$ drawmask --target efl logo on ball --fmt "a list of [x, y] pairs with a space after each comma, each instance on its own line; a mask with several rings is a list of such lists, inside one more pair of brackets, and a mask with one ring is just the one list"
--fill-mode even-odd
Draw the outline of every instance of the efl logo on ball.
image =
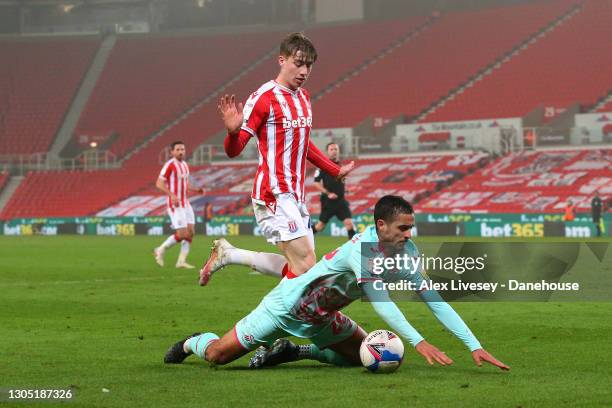
[[362, 364], [371, 372], [380, 373], [389, 373], [395, 371], [401, 364], [403, 359], [404, 349], [403, 343], [395, 333], [387, 330], [376, 330], [367, 335], [363, 341], [360, 348], [360, 356]]

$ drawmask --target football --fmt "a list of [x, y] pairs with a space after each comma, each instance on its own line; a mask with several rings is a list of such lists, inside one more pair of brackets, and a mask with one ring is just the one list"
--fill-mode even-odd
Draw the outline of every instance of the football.
[[360, 356], [362, 364], [371, 372], [380, 373], [390, 373], [395, 371], [402, 363], [404, 351], [404, 345], [398, 336], [393, 332], [386, 330], [377, 330], [368, 334], [360, 346]]

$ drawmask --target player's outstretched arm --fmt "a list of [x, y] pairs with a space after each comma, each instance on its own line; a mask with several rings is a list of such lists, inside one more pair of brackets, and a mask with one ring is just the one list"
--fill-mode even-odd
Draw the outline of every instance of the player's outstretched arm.
[[446, 354], [424, 340], [415, 346], [416, 351], [424, 357], [430, 365], [434, 365], [434, 362], [437, 362], [442, 365], [449, 365], [453, 363], [452, 359], [449, 358]]
[[355, 165], [354, 161], [352, 161], [340, 167], [340, 169], [339, 173], [337, 177], [339, 179], [343, 179], [354, 169]]
[[479, 342], [465, 323], [452, 307], [446, 302], [442, 298], [436, 290], [430, 290], [421, 293], [420, 296], [441, 323], [467, 346], [470, 350], [475, 361], [478, 366], [482, 366], [482, 361], [488, 362], [504, 370], [508, 370], [511, 368], [495, 358], [485, 350], [484, 350]]
[[390, 298], [385, 290], [379, 290], [375, 289], [372, 282], [365, 282], [361, 284], [361, 288], [368, 298], [377, 313], [393, 330], [415, 347], [416, 351], [424, 357], [431, 366], [436, 362], [445, 366], [454, 363], [449, 357], [434, 346], [428, 343], [410, 323], [406, 319], [404, 315]]
[[243, 123], [243, 105], [241, 102], [237, 107], [235, 101], [235, 95], [228, 95], [226, 94], [220, 98], [218, 109], [225, 127], [230, 135], [237, 135]]
[[251, 134], [244, 130], [240, 130], [237, 135], [232, 135], [229, 132], [224, 141], [224, 149], [228, 157], [231, 158], [238, 156], [243, 150], [246, 146], [251, 137]]
[[318, 168], [331, 175], [335, 177], [339, 176], [341, 169], [342, 168], [332, 161], [324, 154], [317, 147], [314, 143], [310, 143], [308, 147], [307, 156], [308, 161], [310, 162]]
[[472, 352], [472, 356], [477, 366], [481, 367], [483, 361], [487, 362], [503, 370], [508, 371], [510, 370], [510, 367], [497, 359], [485, 350], [481, 348], [476, 350]]

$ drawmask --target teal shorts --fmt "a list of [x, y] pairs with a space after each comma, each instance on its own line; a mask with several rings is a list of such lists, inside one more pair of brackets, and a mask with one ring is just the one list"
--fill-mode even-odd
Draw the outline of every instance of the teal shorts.
[[316, 324], [297, 319], [285, 307], [280, 296], [280, 291], [272, 291], [252, 312], [238, 322], [234, 328], [234, 335], [237, 341], [247, 350], [251, 350], [261, 345], [270, 345], [277, 339], [289, 336], [294, 336], [308, 339], [319, 347], [324, 348], [342, 341], [352, 336], [358, 328], [357, 324], [351, 319], [338, 311], [328, 320]]

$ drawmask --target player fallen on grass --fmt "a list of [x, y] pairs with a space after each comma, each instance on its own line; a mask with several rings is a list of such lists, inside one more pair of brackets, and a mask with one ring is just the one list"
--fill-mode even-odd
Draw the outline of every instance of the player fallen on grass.
[[[310, 359], [341, 366], [360, 364], [359, 348], [367, 333], [352, 320], [340, 312], [342, 308], [365, 295], [376, 311], [393, 330], [412, 345], [431, 364], [449, 365], [453, 362], [447, 355], [426, 341], [423, 337], [406, 319], [384, 289], [377, 288], [376, 281], [411, 280], [418, 288], [425, 275], [422, 270], [387, 271], [375, 275], [368, 261], [381, 255], [388, 256], [388, 246], [395, 248], [395, 253], [404, 252], [419, 257], [419, 251], [410, 238], [414, 222], [414, 213], [411, 205], [399, 196], [385, 196], [377, 202], [374, 212], [375, 224], [326, 256], [306, 273], [294, 278], [285, 277], [261, 302], [256, 309], [241, 320], [221, 338], [210, 332], [193, 334], [170, 347], [165, 356], [164, 363], [180, 363], [192, 353], [213, 364], [226, 364], [261, 346], [273, 345], [269, 349], [259, 348], [250, 363], [251, 367], [263, 367], [303, 359]], [[442, 299], [435, 290], [417, 292], [439, 321], [466, 345], [478, 367], [484, 361], [506, 370], [510, 368], [486, 351], [452, 307]], [[298, 346], [287, 340], [286, 335], [309, 339], [313, 344]]]
[[185, 144], [180, 141], [175, 141], [170, 145], [172, 158], [165, 163], [156, 182], [156, 187], [167, 196], [167, 212], [171, 220], [171, 224], [176, 233], [171, 235], [158, 247], [154, 249], [154, 258], [159, 266], [164, 266], [164, 257], [165, 251], [180, 242], [181, 247], [175, 268], [184, 268], [191, 269], [195, 268], [186, 261], [195, 232], [195, 218], [193, 209], [189, 201], [188, 195], [189, 191], [204, 193], [203, 188], [192, 187], [189, 182], [189, 165], [184, 161], [185, 153]]
[[310, 40], [301, 33], [292, 33], [281, 42], [278, 62], [280, 69], [276, 79], [265, 83], [250, 96], [243, 107], [241, 103], [236, 107], [235, 95], [222, 97], [218, 106], [221, 117], [228, 133], [224, 145], [228, 157], [238, 156], [252, 137], [258, 143], [259, 163], [251, 194], [256, 222], [268, 242], [278, 246], [283, 255], [245, 250], [234, 248], [225, 240], [216, 240], [209, 258], [200, 271], [200, 285], [206, 285], [214, 272], [228, 264], [246, 265], [264, 274], [276, 276], [298, 276], [310, 269], [316, 261], [311, 223], [305, 200], [305, 169], [307, 160], [334, 177], [342, 178], [354, 168], [353, 161], [341, 167], [329, 159], [309, 140], [312, 123], [312, 113], [309, 94], [302, 86], [308, 78], [317, 57], [316, 49]]

